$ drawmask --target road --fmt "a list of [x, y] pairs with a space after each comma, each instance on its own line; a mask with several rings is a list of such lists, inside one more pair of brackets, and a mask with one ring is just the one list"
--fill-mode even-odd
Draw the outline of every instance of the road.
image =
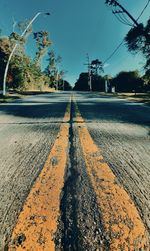
[[150, 137], [150, 108], [140, 104], [121, 99], [99, 95], [94, 93], [69, 92], [59, 93], [54, 93], [28, 97], [11, 103], [0, 105], [0, 251], [12, 250], [43, 250], [86, 251], [117, 250], [150, 251], [150, 246]]

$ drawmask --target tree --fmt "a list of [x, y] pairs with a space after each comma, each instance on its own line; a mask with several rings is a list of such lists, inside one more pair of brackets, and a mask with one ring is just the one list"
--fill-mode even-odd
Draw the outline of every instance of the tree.
[[1, 37], [0, 40], [0, 87], [2, 90], [2, 86], [3, 80], [4, 72], [7, 60], [8, 60], [9, 55], [11, 52], [11, 46], [10, 41], [8, 37]]
[[58, 66], [60, 63], [62, 59], [61, 56], [57, 56], [56, 58], [55, 52], [52, 50], [48, 52], [48, 60], [47, 58], [48, 64], [45, 70], [45, 74], [49, 77], [50, 82], [50, 86], [52, 87], [56, 87], [57, 88], [56, 86], [61, 78], [62, 78], [63, 71], [59, 71]]
[[[74, 90], [83, 91], [89, 91], [88, 78], [88, 73], [81, 73], [79, 77], [79, 78], [75, 84], [74, 88], [73, 88]], [[92, 91], [104, 91], [105, 87], [105, 81], [103, 77], [101, 76], [93, 75], [92, 78]]]
[[146, 22], [148, 23], [144, 26], [143, 24], [139, 24], [137, 27], [133, 27], [127, 34], [125, 38], [126, 43], [128, 47], [128, 50], [132, 52], [136, 53], [140, 51], [143, 53], [146, 58], [147, 62], [146, 63], [145, 68], [148, 69], [150, 68], [150, 19]]
[[55, 52], [52, 50], [48, 52], [48, 60], [47, 58], [48, 63], [47, 68], [46, 66], [45, 73], [46, 75], [49, 79], [49, 85], [52, 87], [54, 87], [55, 83], [55, 79], [56, 65]]
[[22, 34], [28, 25], [29, 25], [30, 21], [31, 20], [27, 20], [23, 21], [16, 23], [16, 25], [19, 31], [19, 33], [13, 31], [9, 36], [9, 38], [13, 46], [17, 43], [19, 45], [18, 48], [20, 48], [24, 53], [25, 51], [25, 45], [27, 41], [28, 37], [32, 32], [32, 25], [30, 25], [28, 29], [27, 29], [25, 34], [23, 35], [25, 36], [21, 36], [20, 33]]
[[103, 77], [99, 75], [100, 76], [94, 76], [93, 74], [92, 79], [92, 91], [97, 91], [101, 92], [105, 91], [105, 82], [104, 77]]
[[72, 90], [72, 87], [68, 81], [61, 79], [60, 78], [59, 85], [59, 90], [69, 91]]
[[150, 91], [150, 69], [146, 70], [146, 71], [143, 77], [142, 77], [144, 81], [144, 87], [143, 88], [145, 92]]
[[[88, 61], [88, 70], [91, 70], [87, 73], [81, 73], [79, 77], [79, 78], [75, 84], [74, 89], [74, 90], [87, 91], [104, 91], [104, 87], [105, 85], [103, 77], [99, 76], [100, 72], [103, 72], [103, 63], [98, 59], [92, 60], [91, 64], [90, 62], [89, 64], [89, 58]], [[89, 76], [90, 78], [91, 85], [89, 85]]]
[[88, 78], [88, 73], [81, 73], [79, 77], [79, 78], [75, 84], [74, 89], [74, 90], [83, 91], [89, 91]]
[[[29, 67], [30, 61], [29, 57], [25, 55], [25, 51], [24, 47], [27, 40], [27, 36], [32, 30], [31, 26], [26, 32], [25, 36], [21, 37], [19, 33], [13, 32], [8, 36], [10, 37], [1, 37], [0, 40], [0, 61], [1, 65], [0, 74], [0, 87], [2, 88], [3, 79], [4, 75], [5, 68], [10, 54], [15, 45], [18, 44], [18, 45], [12, 58], [10, 62], [7, 79], [7, 87], [14, 88], [18, 88], [20, 84], [21, 87], [24, 80], [26, 83], [27, 71]], [[17, 26], [21, 28], [21, 24], [18, 23]], [[24, 24], [24, 25], [28, 25], [26, 24], [28, 23]], [[23, 25], [23, 21], [22, 24]]]
[[8, 37], [0, 37], [0, 66], [1, 64], [0, 71], [0, 88], [2, 88], [3, 78], [6, 65], [10, 54], [11, 54], [12, 50], [16, 44], [18, 45], [11, 59], [8, 71], [7, 78], [7, 87], [12, 89], [22, 89], [22, 90], [26, 89], [35, 88], [42, 89], [43, 85], [49, 82], [49, 81], [45, 73], [41, 71], [40, 65], [42, 58], [46, 53], [48, 48], [51, 44], [51, 42], [48, 36], [48, 32], [42, 31], [34, 33], [34, 38], [36, 39], [36, 43], [38, 50], [36, 54], [36, 59], [34, 60], [26, 55], [25, 47], [27, 40], [28, 36], [32, 33], [32, 28], [31, 24], [27, 30], [26, 29], [31, 21], [25, 20], [27, 21], [17, 23], [18, 32], [22, 34], [25, 29], [26, 33], [23, 36], [18, 33], [13, 31]]
[[114, 85], [117, 92], [141, 92], [143, 89], [144, 82], [140, 76], [138, 71], [131, 71], [125, 72], [127, 71], [123, 71], [119, 73], [118, 73], [115, 78], [113, 78], [112, 82], [111, 80], [111, 84], [113, 87]]
[[[27, 56], [22, 46], [19, 45], [17, 49], [14, 54], [10, 63], [9, 69], [7, 77], [7, 87], [13, 89], [23, 89], [21, 90], [28, 89], [38, 86], [39, 88], [39, 82], [43, 83], [42, 82], [42, 75], [44, 79], [44, 77], [39, 66], [37, 66], [33, 60]], [[2, 87], [4, 72], [9, 55], [11, 53], [14, 42], [15, 43], [14, 39], [18, 39], [18, 35], [14, 34], [11, 34], [10, 37], [4, 37], [0, 38], [0, 66], [1, 64], [0, 71], [0, 87], [2, 90]]]
[[45, 31], [41, 31], [39, 32], [35, 32], [34, 34], [34, 38], [36, 41], [37, 50], [36, 55], [35, 61], [36, 65], [40, 65], [41, 63], [42, 58], [46, 53], [48, 48], [52, 43], [50, 39], [49, 38], [49, 33]]
[[72, 90], [72, 87], [68, 81], [64, 80], [64, 89], [65, 91], [69, 91]]
[[98, 59], [94, 60], [91, 62], [91, 72], [93, 75], [98, 76], [100, 72], [103, 72], [103, 66], [102, 62]]

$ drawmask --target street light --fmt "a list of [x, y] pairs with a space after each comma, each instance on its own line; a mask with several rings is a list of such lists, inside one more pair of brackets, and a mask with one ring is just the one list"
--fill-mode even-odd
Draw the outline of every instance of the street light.
[[[6, 80], [9, 66], [11, 59], [18, 45], [18, 43], [16, 43], [12, 50], [12, 51], [9, 56], [5, 69], [3, 83], [3, 96], [7, 95], [6, 94]], [[41, 12], [38, 12], [32, 19], [27, 26], [23, 32], [22, 31], [21, 37], [22, 37], [24, 36], [26, 32], [29, 28], [39, 15], [43, 14], [46, 15], [50, 15], [50, 14], [49, 12], [45, 13]]]

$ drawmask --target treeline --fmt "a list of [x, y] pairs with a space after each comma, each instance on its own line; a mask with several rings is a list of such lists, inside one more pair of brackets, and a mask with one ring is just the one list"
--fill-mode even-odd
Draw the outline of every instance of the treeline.
[[[18, 32], [13, 32], [8, 36], [4, 36], [0, 35], [0, 89], [4, 88], [3, 87], [3, 81], [5, 68], [10, 54], [16, 44], [18, 45], [12, 58], [9, 67], [7, 77], [7, 89], [28, 90], [34, 90], [36, 89], [43, 90], [50, 87], [57, 89], [67, 90], [71, 88], [70, 84], [66, 81], [63, 80], [65, 72], [62, 70], [58, 70], [60, 64], [62, 60], [60, 56], [56, 56], [54, 51], [51, 48], [52, 42], [49, 37], [49, 33], [46, 31], [33, 32], [31, 26], [26, 33], [22, 38], [20, 34], [25, 28], [28, 24], [28, 22], [21, 22], [17, 24], [18, 28]], [[25, 47], [28, 39], [29, 35], [32, 35], [35, 41], [36, 51], [34, 58], [29, 57], [26, 53]], [[42, 60], [47, 55], [47, 65], [43, 71], [41, 68]]]
[[[136, 69], [136, 71], [123, 71], [119, 73], [114, 77], [109, 76], [107, 75], [103, 76], [99, 75], [94, 76], [96, 75], [91, 76], [91, 83], [92, 91], [96, 91], [105, 92], [106, 90], [106, 80], [107, 82], [107, 91], [110, 92], [114, 91], [117, 92], [149, 92], [150, 90], [150, 73], [149, 69], [142, 77], [139, 73]], [[89, 78], [89, 74], [87, 73], [81, 73], [76, 83], [75, 82], [74, 90], [83, 91], [88, 91], [90, 90], [88, 78]]]

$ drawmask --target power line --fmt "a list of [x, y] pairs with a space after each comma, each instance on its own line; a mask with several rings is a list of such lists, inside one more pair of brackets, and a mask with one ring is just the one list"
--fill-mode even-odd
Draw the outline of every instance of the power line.
[[124, 42], [124, 38], [123, 40], [112, 53], [103, 63], [104, 64], [113, 57], [113, 56], [118, 50], [122, 45]]
[[147, 4], [145, 6], [138, 17], [137, 20], [138, 21], [145, 11], [148, 6], [150, 2], [150, 0], [148, 0]]
[[117, 20], [124, 24], [130, 26], [134, 26], [128, 23], [128, 22], [123, 19], [119, 13], [117, 13], [117, 16], [114, 12], [116, 18], [119, 19]]
[[126, 17], [123, 11], [122, 10], [118, 10], [117, 6], [115, 6], [114, 10], [112, 12], [119, 21], [124, 24], [129, 26], [133, 26], [133, 23], [132, 25]]
[[123, 11], [122, 14], [123, 18], [127, 21], [129, 25], [133, 26], [133, 24], [129, 21], [125, 15], [125, 13]]

